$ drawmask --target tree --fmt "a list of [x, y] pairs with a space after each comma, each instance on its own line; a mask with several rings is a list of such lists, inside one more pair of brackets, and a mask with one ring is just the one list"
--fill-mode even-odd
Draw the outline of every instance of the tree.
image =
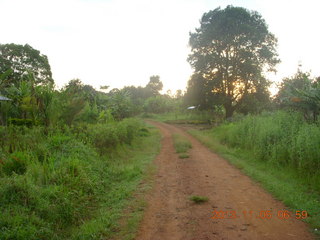
[[212, 95], [216, 96], [217, 101], [216, 105], [222, 104], [226, 112], [226, 118], [232, 117], [234, 111], [238, 109], [247, 95], [256, 92], [258, 88], [268, 88], [268, 82], [263, 76], [263, 71], [275, 71], [274, 68], [279, 61], [276, 50], [277, 40], [274, 35], [269, 32], [265, 21], [259, 13], [239, 7], [228, 6], [224, 9], [217, 8], [204, 14], [200, 22], [201, 26], [191, 33], [189, 43], [191, 47], [191, 54], [189, 55], [188, 60], [197, 75], [203, 78], [203, 87], [207, 89], [208, 97]]
[[174, 109], [174, 99], [167, 95], [160, 95], [152, 97], [151, 97], [146, 100], [143, 107], [144, 107], [144, 111], [148, 113], [163, 113], [171, 111]]
[[184, 101], [187, 106], [194, 105], [194, 106], [198, 106], [200, 110], [211, 109], [215, 106], [213, 105], [219, 105], [220, 99], [219, 101], [219, 96], [215, 94], [213, 94], [212, 90], [212, 86], [209, 85], [213, 82], [205, 78], [200, 74], [198, 73], [194, 73], [191, 77], [188, 83], [187, 91], [184, 97]]
[[109, 92], [110, 99], [108, 105], [108, 106], [111, 111], [113, 117], [117, 120], [121, 120], [125, 118], [130, 117], [133, 115], [133, 105], [130, 99], [130, 93], [125, 90], [113, 89]]
[[146, 89], [150, 90], [151, 94], [154, 96], [161, 94], [159, 93], [162, 89], [163, 88], [163, 84], [160, 80], [160, 76], [156, 75], [154, 75], [150, 77], [150, 81], [149, 82], [146, 86]]
[[309, 89], [310, 89], [311, 85], [312, 85], [312, 81], [310, 78], [310, 73], [306, 73], [302, 72], [300, 68], [298, 68], [297, 72], [291, 77], [284, 78], [279, 86], [279, 92], [277, 93], [275, 101], [279, 104], [282, 105], [282, 104], [286, 105], [291, 102], [292, 103], [299, 102], [299, 99], [295, 99], [296, 91], [299, 90], [305, 91]]
[[275, 100], [276, 103], [278, 103], [280, 107], [285, 108], [293, 109], [299, 111], [303, 113], [306, 120], [317, 121], [320, 110], [320, 77], [313, 79], [310, 77], [310, 73], [304, 73], [298, 68], [297, 72], [293, 77], [283, 79], [283, 80], [279, 88], [280, 88]]
[[15, 44], [0, 44], [0, 74], [5, 72], [11, 69], [12, 71], [9, 77], [11, 84], [17, 84], [28, 71], [32, 72], [34, 75], [36, 84], [43, 84], [54, 83], [52, 76], [51, 68], [49, 64], [47, 56], [43, 55], [37, 50], [26, 44], [24, 46]]

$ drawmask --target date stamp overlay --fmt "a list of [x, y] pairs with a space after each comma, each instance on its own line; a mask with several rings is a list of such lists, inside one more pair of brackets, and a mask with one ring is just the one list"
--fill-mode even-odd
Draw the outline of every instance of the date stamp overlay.
[[253, 210], [245, 211], [240, 211], [230, 210], [226, 211], [220, 210], [214, 210], [212, 213], [211, 219], [236, 219], [240, 218], [251, 219], [256, 219], [269, 220], [273, 218], [276, 218], [281, 220], [296, 219], [301, 220], [305, 219], [309, 216], [308, 215], [307, 211], [303, 210], [304, 211], [295, 211], [295, 213], [291, 213], [290, 211], [286, 210], [279, 210], [277, 211], [267, 210], [251, 211]]

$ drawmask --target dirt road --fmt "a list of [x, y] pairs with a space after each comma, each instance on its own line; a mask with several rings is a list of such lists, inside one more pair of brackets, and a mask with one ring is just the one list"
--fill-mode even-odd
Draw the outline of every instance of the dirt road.
[[[273, 239], [290, 240], [297, 239], [301, 240], [314, 239], [303, 222], [295, 219], [293, 212], [289, 219], [283, 220], [278, 217], [278, 211], [283, 211], [287, 208], [280, 202], [275, 199], [258, 185], [225, 160], [213, 153], [183, 130], [177, 127], [168, 124], [152, 122], [152, 124], [159, 128], [162, 134], [162, 149], [156, 160], [158, 169], [154, 188], [147, 197], [148, 205], [137, 236], [135, 240], [178, 240], [243, 239]], [[172, 132], [187, 136], [193, 147], [189, 152], [191, 158], [179, 159], [173, 147]], [[201, 204], [196, 204], [188, 199], [193, 195], [205, 196], [209, 198], [208, 202]]]

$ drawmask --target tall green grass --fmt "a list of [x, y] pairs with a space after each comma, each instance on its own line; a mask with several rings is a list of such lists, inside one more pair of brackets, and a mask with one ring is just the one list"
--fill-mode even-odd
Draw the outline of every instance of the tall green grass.
[[30, 240], [37, 239], [96, 239], [107, 238], [117, 233], [117, 220], [121, 217], [123, 209], [131, 195], [144, 175], [147, 164], [153, 159], [159, 148], [159, 136], [155, 131], [148, 128], [140, 121], [135, 119], [129, 119], [110, 125], [85, 125], [70, 128], [66, 126], [55, 129], [46, 130], [41, 127], [30, 128], [11, 126], [7, 128], [1, 127], [0, 174], [0, 239]]
[[[289, 167], [294, 169], [308, 179], [320, 181], [320, 129], [319, 125], [306, 123], [300, 114], [292, 112], [285, 112], [279, 111], [272, 113], [268, 113], [258, 116], [249, 116], [238, 122], [226, 124], [214, 130], [215, 133], [220, 140], [232, 147], [244, 149], [252, 152], [255, 158], [272, 163], [279, 166]], [[316, 188], [320, 192], [320, 183]]]

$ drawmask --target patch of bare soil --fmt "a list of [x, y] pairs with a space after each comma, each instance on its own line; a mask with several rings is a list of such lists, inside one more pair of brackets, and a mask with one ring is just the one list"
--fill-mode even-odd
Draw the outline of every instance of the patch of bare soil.
[[[291, 216], [287, 220], [281, 219], [282, 215], [277, 212], [287, 210], [283, 204], [275, 199], [258, 185], [225, 160], [213, 153], [181, 128], [164, 123], [150, 122], [161, 130], [162, 136], [162, 149], [155, 161], [158, 168], [154, 188], [147, 197], [148, 205], [137, 236], [135, 240], [176, 240], [243, 239], [275, 239], [290, 240], [297, 239], [301, 240], [314, 239], [308, 231], [306, 224], [299, 220], [295, 219], [295, 214], [291, 212]], [[180, 159], [174, 150], [172, 136], [174, 132], [188, 137], [192, 144], [192, 148], [189, 152], [190, 158]], [[193, 195], [206, 196], [210, 200], [202, 204], [196, 204], [188, 199]]]

